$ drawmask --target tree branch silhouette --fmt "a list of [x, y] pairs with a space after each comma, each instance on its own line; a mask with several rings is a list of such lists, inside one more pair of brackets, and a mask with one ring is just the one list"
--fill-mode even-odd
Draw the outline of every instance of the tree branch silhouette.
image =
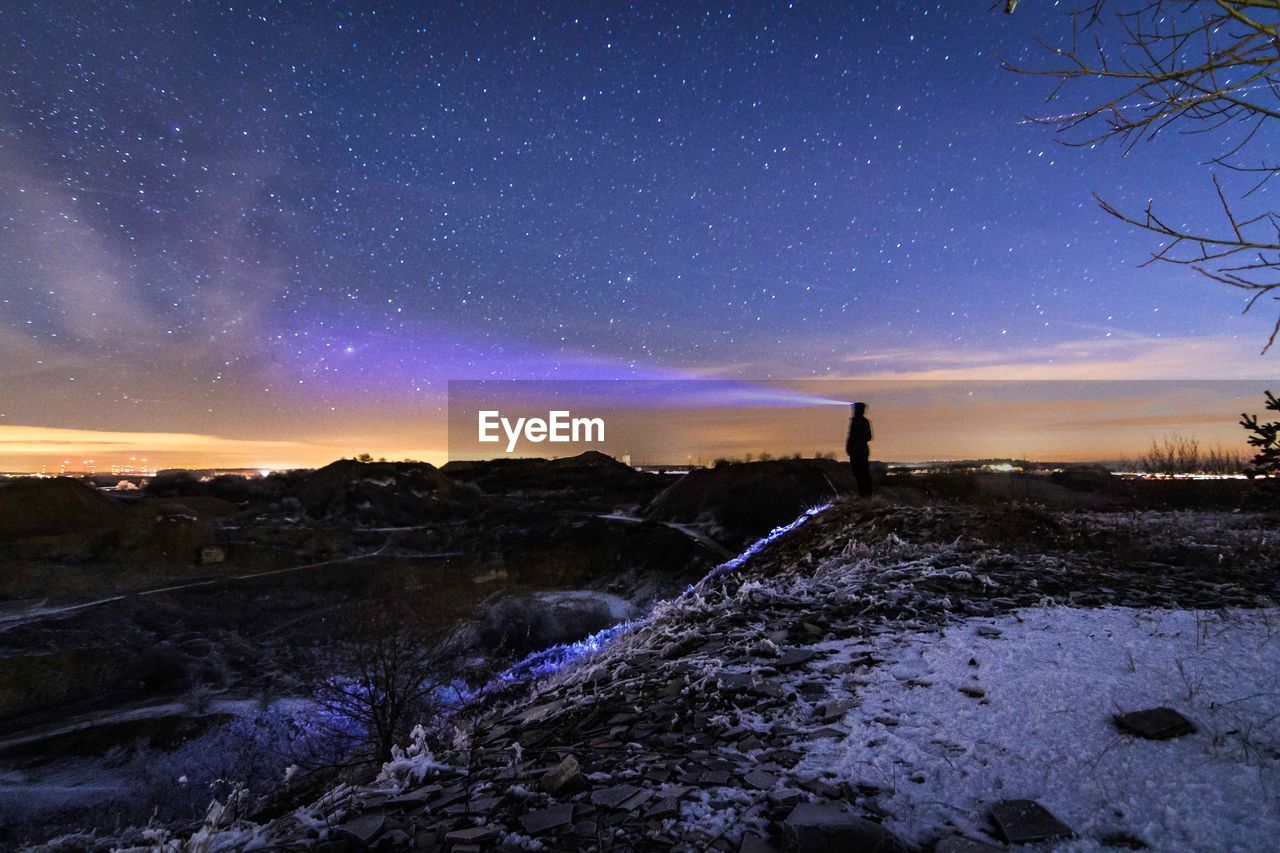
[[[1080, 129], [1082, 136], [1062, 140], [1070, 146], [1091, 146], [1117, 140], [1130, 153], [1139, 141], [1152, 139], [1169, 128], [1188, 134], [1244, 133], [1222, 153], [1207, 160], [1205, 166], [1257, 177], [1253, 187], [1230, 198], [1215, 174], [1210, 174], [1225, 220], [1221, 230], [1194, 231], [1171, 224], [1170, 217], [1158, 215], [1150, 202], [1142, 214], [1127, 213], [1095, 193], [1099, 206], [1112, 217], [1163, 238], [1160, 246], [1143, 265], [1157, 261], [1190, 267], [1209, 279], [1247, 292], [1246, 314], [1265, 296], [1280, 301], [1280, 217], [1274, 209], [1238, 214], [1243, 203], [1280, 172], [1280, 161], [1246, 159], [1280, 120], [1280, 0], [1137, 0], [1133, 2], [1094, 1], [1070, 13], [1071, 36], [1068, 48], [1040, 42], [1051, 58], [1047, 67], [1030, 67], [1002, 60], [1005, 70], [1057, 81], [1046, 101], [1056, 101], [1067, 87], [1088, 87], [1085, 107], [1069, 114], [1027, 118], [1031, 122], [1051, 126], [1064, 136]], [[1279, 315], [1262, 351], [1267, 353], [1280, 334]], [[1005, 11], [1011, 14], [1018, 3], [1006, 2]]]

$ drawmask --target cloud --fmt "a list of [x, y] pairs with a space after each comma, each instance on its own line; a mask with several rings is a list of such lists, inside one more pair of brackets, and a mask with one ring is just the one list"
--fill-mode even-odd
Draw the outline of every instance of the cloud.
[[1259, 357], [1255, 341], [1229, 337], [1156, 338], [1123, 333], [1109, 338], [1093, 338], [995, 350], [926, 350], [902, 348], [844, 357], [849, 378], [877, 379], [984, 380], [1107, 380], [1130, 379], [1268, 379], [1280, 374], [1274, 359]]
[[[281, 240], [256, 237], [245, 211], [256, 210], [274, 169], [270, 163], [238, 164], [232, 151], [223, 155], [239, 178], [220, 186], [217, 193], [195, 194], [174, 209], [158, 208], [134, 186], [125, 191], [108, 186], [71, 186], [33, 154], [10, 147], [0, 152], [0, 214], [11, 226], [0, 230], [0, 284], [5, 286], [4, 312], [14, 320], [9, 329], [64, 357], [106, 360], [133, 371], [179, 365], [203, 372], [218, 372], [229, 363], [256, 359], [263, 354], [267, 310], [286, 286], [288, 256]], [[282, 214], [268, 222], [274, 228]]]
[[40, 180], [32, 171], [25, 168], [10, 154], [0, 164], [6, 177], [0, 185], [0, 203], [14, 226], [4, 231], [5, 277], [16, 283], [25, 280], [30, 286], [24, 289], [13, 287], [13, 294], [28, 294], [23, 313], [42, 315], [42, 324], [54, 327], [67, 344], [118, 339], [124, 335], [149, 337], [154, 335], [153, 317], [130, 287], [132, 275], [128, 258], [81, 218], [76, 202], [64, 188]]
[[139, 453], [185, 454], [204, 458], [225, 455], [248, 459], [266, 454], [301, 456], [308, 457], [329, 452], [324, 446], [298, 441], [239, 439], [191, 433], [110, 431], [18, 425], [0, 425], [0, 458], [28, 456], [56, 457], [61, 456], [125, 455]]

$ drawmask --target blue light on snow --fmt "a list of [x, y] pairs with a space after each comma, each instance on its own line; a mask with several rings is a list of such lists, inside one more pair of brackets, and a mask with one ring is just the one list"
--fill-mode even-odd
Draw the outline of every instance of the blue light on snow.
[[[574, 643], [560, 644], [531, 654], [499, 675], [495, 681], [506, 684], [547, 676], [578, 660], [601, 651], [617, 638], [646, 620], [627, 621], [600, 631]], [[711, 579], [737, 569], [770, 544], [798, 528], [809, 520], [832, 506], [832, 501], [808, 509], [788, 524], [776, 528], [755, 542], [739, 555], [717, 566], [696, 585], [690, 586], [689, 591]]]
[[832, 507], [833, 502], [828, 502], [808, 509], [790, 523], [773, 529], [770, 533], [758, 540], [740, 554], [713, 569], [703, 580], [699, 582], [699, 586], [707, 580], [737, 569], [748, 560], [770, 544], [801, 526], [813, 517]]

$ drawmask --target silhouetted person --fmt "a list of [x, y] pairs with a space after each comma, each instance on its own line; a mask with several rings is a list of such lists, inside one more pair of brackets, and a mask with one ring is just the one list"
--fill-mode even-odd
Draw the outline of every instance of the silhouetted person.
[[870, 497], [872, 493], [872, 485], [869, 464], [869, 443], [872, 439], [872, 430], [870, 422], [865, 415], [866, 403], [857, 402], [852, 405], [853, 414], [850, 423], [846, 447], [855, 481], [857, 493], [862, 497]]

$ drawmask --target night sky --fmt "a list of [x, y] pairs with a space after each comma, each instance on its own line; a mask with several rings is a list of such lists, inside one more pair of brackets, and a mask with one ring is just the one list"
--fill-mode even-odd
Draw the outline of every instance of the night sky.
[[1241, 314], [1242, 297], [1179, 268], [1136, 268], [1155, 244], [1097, 210], [1090, 191], [1139, 210], [1152, 195], [1189, 223], [1209, 215], [1212, 188], [1200, 164], [1224, 143], [1171, 134], [1124, 157], [1120, 147], [1066, 148], [1024, 116], [1069, 112], [1079, 98], [1044, 104], [1051, 83], [1001, 71], [998, 56], [1039, 63], [1034, 36], [1065, 38], [1064, 5], [1026, 0], [1012, 17], [976, 2], [914, 3], [6, 3], [0, 47], [0, 468], [72, 454], [168, 448], [178, 462], [314, 462], [358, 451], [428, 455], [442, 451], [445, 379], [493, 377], [729, 376], [761, 379], [860, 376], [1242, 377], [1275, 375], [1275, 355], [1258, 356], [1274, 317]]

